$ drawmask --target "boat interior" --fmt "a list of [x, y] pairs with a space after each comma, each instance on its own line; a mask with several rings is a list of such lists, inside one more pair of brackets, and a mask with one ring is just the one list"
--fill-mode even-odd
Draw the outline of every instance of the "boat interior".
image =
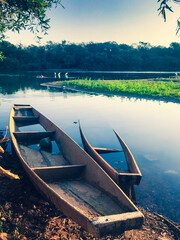
[[[43, 122], [39, 120], [39, 116], [34, 113], [34, 109], [29, 105], [13, 105], [14, 114], [13, 118], [14, 122], [14, 134], [21, 156], [29, 167], [35, 173], [54, 191], [74, 208], [85, 216], [90, 219], [94, 219], [95, 217], [111, 215], [125, 213], [134, 211], [134, 208], [128, 208], [121, 203], [118, 199], [102, 189], [98, 186], [88, 181], [85, 177], [87, 165], [80, 162], [76, 164], [62, 154], [58, 147], [56, 135], [55, 131], [48, 131], [43, 126]], [[45, 138], [49, 138], [52, 145], [52, 150], [50, 153], [44, 149], [42, 150], [40, 146], [40, 141]], [[61, 142], [61, 139], [57, 140]]]

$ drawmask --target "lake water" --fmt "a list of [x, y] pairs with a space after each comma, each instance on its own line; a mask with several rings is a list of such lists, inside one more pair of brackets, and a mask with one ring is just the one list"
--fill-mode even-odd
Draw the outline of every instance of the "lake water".
[[[39, 84], [45, 80], [34, 78], [35, 74], [29, 74], [25, 76], [3, 75], [0, 76], [0, 129], [4, 129], [9, 121], [9, 114], [13, 104], [16, 103], [30, 104], [51, 120], [68, 134], [82, 147], [82, 144], [79, 132], [78, 124], [73, 123], [81, 119], [81, 124], [86, 136], [91, 144], [97, 147], [120, 148], [119, 143], [112, 130], [115, 129], [120, 135], [126, 143], [132, 152], [142, 173], [143, 177], [140, 185], [135, 188], [138, 205], [164, 215], [178, 222], [180, 218], [180, 104], [175, 103], [142, 99], [117, 96], [108, 96], [83, 93], [63, 92], [42, 87]], [[114, 166], [116, 166], [117, 158], [114, 154], [113, 159], [106, 159]], [[10, 143], [8, 149], [10, 152]]]

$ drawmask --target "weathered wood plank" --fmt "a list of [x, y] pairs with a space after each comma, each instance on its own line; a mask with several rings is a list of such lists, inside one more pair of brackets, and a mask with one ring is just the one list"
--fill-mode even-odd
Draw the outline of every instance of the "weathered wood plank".
[[37, 150], [31, 149], [27, 147], [20, 144], [19, 145], [19, 149], [22, 156], [26, 162], [29, 166], [30, 168], [41, 167], [47, 167], [47, 164], [44, 159], [41, 153]]
[[51, 141], [52, 140], [55, 132], [53, 131], [47, 131], [43, 132], [15, 132], [13, 133], [17, 140], [20, 141], [24, 140], [25, 141], [30, 139], [33, 140], [31, 139], [37, 140], [41, 140], [43, 138], [50, 137]]
[[73, 205], [80, 212], [81, 212], [89, 217], [93, 217], [90, 215], [102, 216], [114, 214], [120, 214], [126, 211], [120, 206], [116, 200], [112, 198], [106, 193], [89, 184], [85, 181], [81, 180], [77, 181], [78, 180], [73, 180], [71, 181], [60, 181], [52, 183], [49, 184], [51, 188], [52, 188], [59, 194], [64, 197], [65, 197], [66, 201]]
[[[30, 168], [46, 167], [53, 166], [60, 166], [69, 165], [69, 162], [66, 160], [65, 160], [63, 156], [59, 154], [55, 155], [51, 154], [44, 151], [40, 151], [35, 149], [31, 149], [21, 144], [19, 144], [19, 147], [21, 154], [25, 160], [28, 164]], [[44, 154], [48, 159], [48, 163], [47, 161], [44, 157]]]
[[[120, 215], [112, 215], [99, 217], [98, 219], [93, 222], [93, 225], [96, 226], [97, 229], [99, 229], [98, 234], [100, 236], [105, 235], [110, 233], [111, 234], [115, 235], [115, 234], [123, 232], [122, 228], [123, 229], [124, 228], [127, 230], [134, 228], [140, 228], [143, 222], [143, 220], [140, 212], [136, 212], [132, 211], [134, 212], [129, 212], [123, 213]], [[129, 224], [130, 223], [132, 224]]]
[[17, 106], [18, 107], [22, 107], [22, 108], [26, 107], [30, 106], [28, 107], [33, 107], [31, 105], [27, 104], [14, 104], [13, 107]]
[[38, 117], [32, 116], [13, 116], [13, 118], [17, 124], [18, 123], [35, 124], [39, 122], [39, 117], [37, 116]]
[[32, 106], [14, 106], [13, 109], [16, 110], [22, 110], [20, 109], [25, 110], [32, 110]]
[[51, 166], [59, 166], [70, 165], [69, 161], [68, 161], [64, 158], [62, 154], [52, 154], [45, 151], [42, 151], [41, 149], [41, 153], [43, 157], [48, 159], [48, 160], [51, 164]]
[[64, 165], [66, 166], [52, 167], [35, 168], [31, 169], [41, 178], [45, 181], [56, 181], [62, 179], [71, 179], [79, 177], [83, 170], [84, 170], [85, 166], [86, 165]]
[[108, 153], [121, 152], [123, 152], [121, 150], [113, 149], [105, 148], [93, 147], [96, 152], [100, 154]]

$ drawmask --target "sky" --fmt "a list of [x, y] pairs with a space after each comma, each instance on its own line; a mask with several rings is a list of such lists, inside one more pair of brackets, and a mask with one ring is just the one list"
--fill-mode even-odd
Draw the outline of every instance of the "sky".
[[[59, 43], [64, 40], [75, 43], [90, 42], [101, 42], [114, 41], [120, 44], [122, 43], [131, 45], [139, 42], [140, 41], [149, 43], [155, 46], [159, 45], [168, 46], [172, 42], [180, 42], [180, 38], [176, 34], [176, 30], [177, 20], [180, 15], [180, 4], [170, 3], [174, 12], [175, 13], [167, 12], [167, 22], [165, 23], [162, 17], [158, 15], [158, 10], [159, 5], [156, 0], [62, 0], [62, 4], [66, 7], [64, 9], [60, 6], [54, 8], [47, 12], [47, 16], [51, 19], [50, 24], [51, 28], [48, 32], [48, 35], [44, 36], [41, 42], [41, 46], [48, 41]], [[38, 45], [33, 34], [28, 31], [21, 31], [20, 34], [16, 33], [8, 32], [6, 40], [14, 44], [22, 44], [26, 46], [31, 44]]]

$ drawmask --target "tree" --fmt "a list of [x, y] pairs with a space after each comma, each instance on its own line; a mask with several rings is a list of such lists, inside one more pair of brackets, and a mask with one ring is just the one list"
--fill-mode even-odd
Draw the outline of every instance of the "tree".
[[1, 51], [0, 53], [0, 62], [3, 61], [4, 57]]
[[0, 0], [0, 39], [4, 38], [4, 35], [7, 30], [15, 31], [20, 32], [18, 31], [27, 29], [32, 32], [37, 34], [37, 38], [40, 39], [38, 35], [40, 32], [47, 35], [47, 31], [50, 27], [49, 23], [50, 19], [48, 19], [46, 15], [46, 11], [51, 8], [55, 5], [57, 7], [58, 4], [62, 6], [61, 1], [62, 0]]
[[[160, 15], [161, 14], [163, 16], [165, 23], [166, 21], [166, 12], [167, 10], [171, 12], [173, 12], [171, 5], [170, 7], [168, 3], [171, 2], [173, 2], [177, 4], [180, 4], [180, 0], [158, 0], [156, 1], [160, 3], [160, 6], [158, 10]], [[177, 20], [177, 25], [176, 34], [178, 34], [180, 30], [180, 16]]]
[[[39, 33], [47, 34], [47, 31], [50, 27], [49, 23], [50, 19], [48, 19], [46, 15], [46, 11], [54, 6], [60, 5], [63, 7], [61, 0], [0, 0], [0, 39], [4, 38], [4, 35], [7, 30], [15, 31], [19, 32], [20, 30], [27, 29], [32, 32], [37, 34], [37, 38], [40, 39]], [[163, 17], [166, 22], [166, 10], [173, 12], [172, 8], [169, 6], [169, 2], [173, 2], [179, 5], [180, 0], [157, 0], [160, 4], [158, 11]], [[180, 30], [180, 17], [177, 21], [177, 35]], [[2, 55], [0, 53], [0, 60]]]

